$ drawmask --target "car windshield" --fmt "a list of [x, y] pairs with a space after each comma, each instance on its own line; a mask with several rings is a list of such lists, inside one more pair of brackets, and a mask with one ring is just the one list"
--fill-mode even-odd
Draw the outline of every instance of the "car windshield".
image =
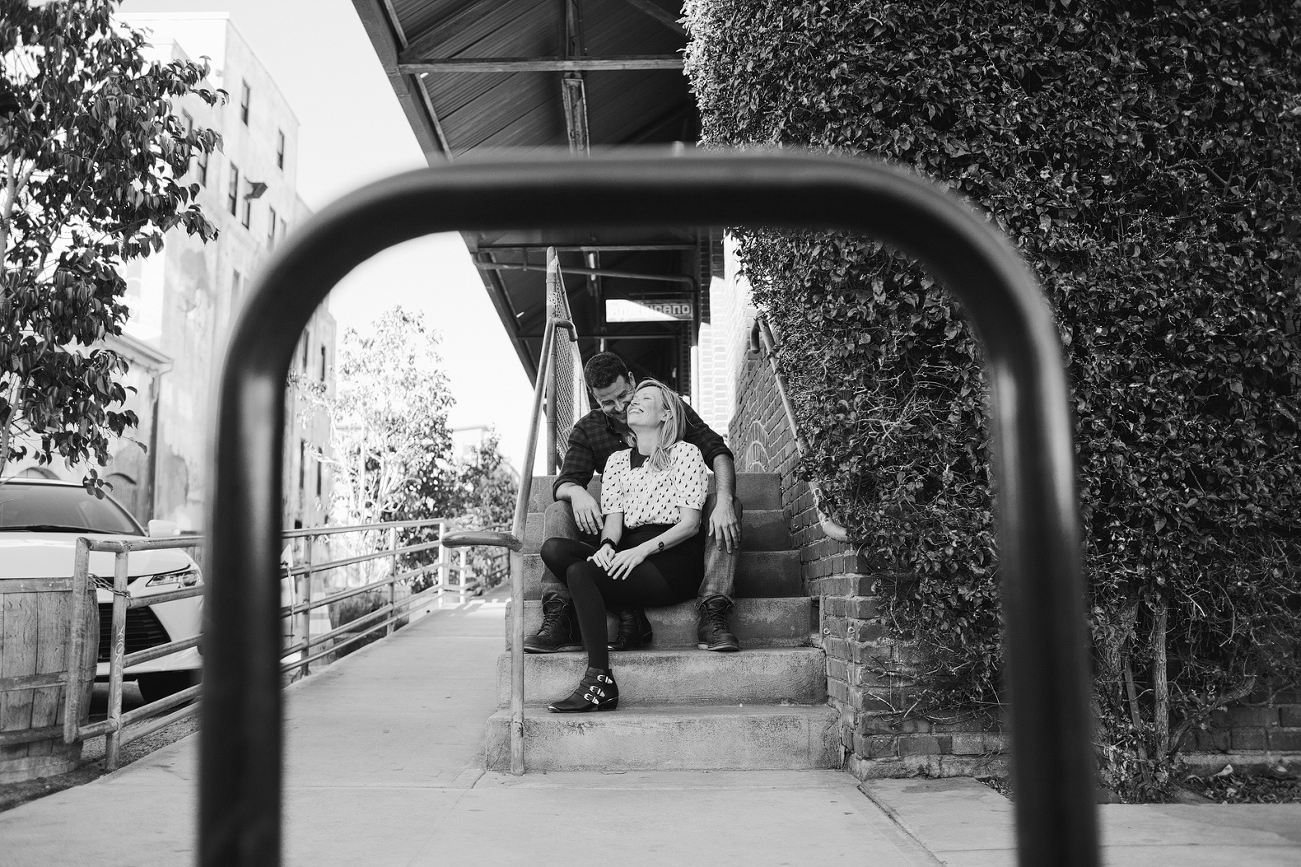
[[107, 497], [99, 499], [81, 487], [54, 485], [43, 485], [12, 482], [0, 485], [0, 531], [83, 532], [128, 535], [143, 535], [142, 530], [122, 507]]

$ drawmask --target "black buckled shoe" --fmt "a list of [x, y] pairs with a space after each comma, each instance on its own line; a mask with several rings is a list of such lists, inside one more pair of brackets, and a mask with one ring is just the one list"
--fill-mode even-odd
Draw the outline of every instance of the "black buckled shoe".
[[548, 705], [548, 711], [556, 713], [576, 713], [594, 711], [615, 710], [618, 704], [618, 688], [609, 669], [600, 669], [588, 667], [584, 676], [572, 694], [566, 698]]
[[526, 638], [524, 642], [525, 653], [549, 653], [582, 650], [581, 636], [572, 604], [562, 599], [552, 599], [543, 602], [544, 620], [537, 633]]
[[698, 647], [703, 650], [726, 652], [735, 652], [741, 649], [735, 635], [728, 629], [726, 618], [734, 604], [724, 596], [711, 596], [699, 602]]
[[608, 649], [618, 651], [636, 649], [650, 644], [653, 639], [653, 632], [652, 627], [645, 614], [644, 609], [636, 608], [617, 612], [619, 624], [616, 638], [608, 643]]

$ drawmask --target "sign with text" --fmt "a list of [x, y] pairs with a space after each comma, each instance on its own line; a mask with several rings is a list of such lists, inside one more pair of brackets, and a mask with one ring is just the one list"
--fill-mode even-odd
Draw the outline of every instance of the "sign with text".
[[606, 322], [667, 321], [692, 321], [694, 314], [694, 302], [688, 299], [672, 300], [650, 300], [606, 299]]

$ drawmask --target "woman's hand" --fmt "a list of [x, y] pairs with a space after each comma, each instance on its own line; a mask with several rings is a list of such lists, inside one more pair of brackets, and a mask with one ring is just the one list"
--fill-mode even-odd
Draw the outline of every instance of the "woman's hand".
[[601, 546], [588, 560], [595, 563], [609, 573], [611, 569], [611, 565], [616, 553], [612, 546], [607, 544]]
[[611, 577], [620, 580], [626, 579], [632, 570], [646, 559], [646, 554], [641, 550], [641, 546], [614, 553], [610, 565], [603, 567]]

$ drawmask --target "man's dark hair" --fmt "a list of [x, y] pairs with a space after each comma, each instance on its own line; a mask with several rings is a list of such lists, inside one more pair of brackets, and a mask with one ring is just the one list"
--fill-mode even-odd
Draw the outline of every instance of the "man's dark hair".
[[589, 359], [584, 367], [584, 371], [588, 387], [593, 390], [605, 388], [612, 384], [618, 377], [632, 378], [627, 367], [622, 359], [617, 355], [611, 352], [600, 352]]

